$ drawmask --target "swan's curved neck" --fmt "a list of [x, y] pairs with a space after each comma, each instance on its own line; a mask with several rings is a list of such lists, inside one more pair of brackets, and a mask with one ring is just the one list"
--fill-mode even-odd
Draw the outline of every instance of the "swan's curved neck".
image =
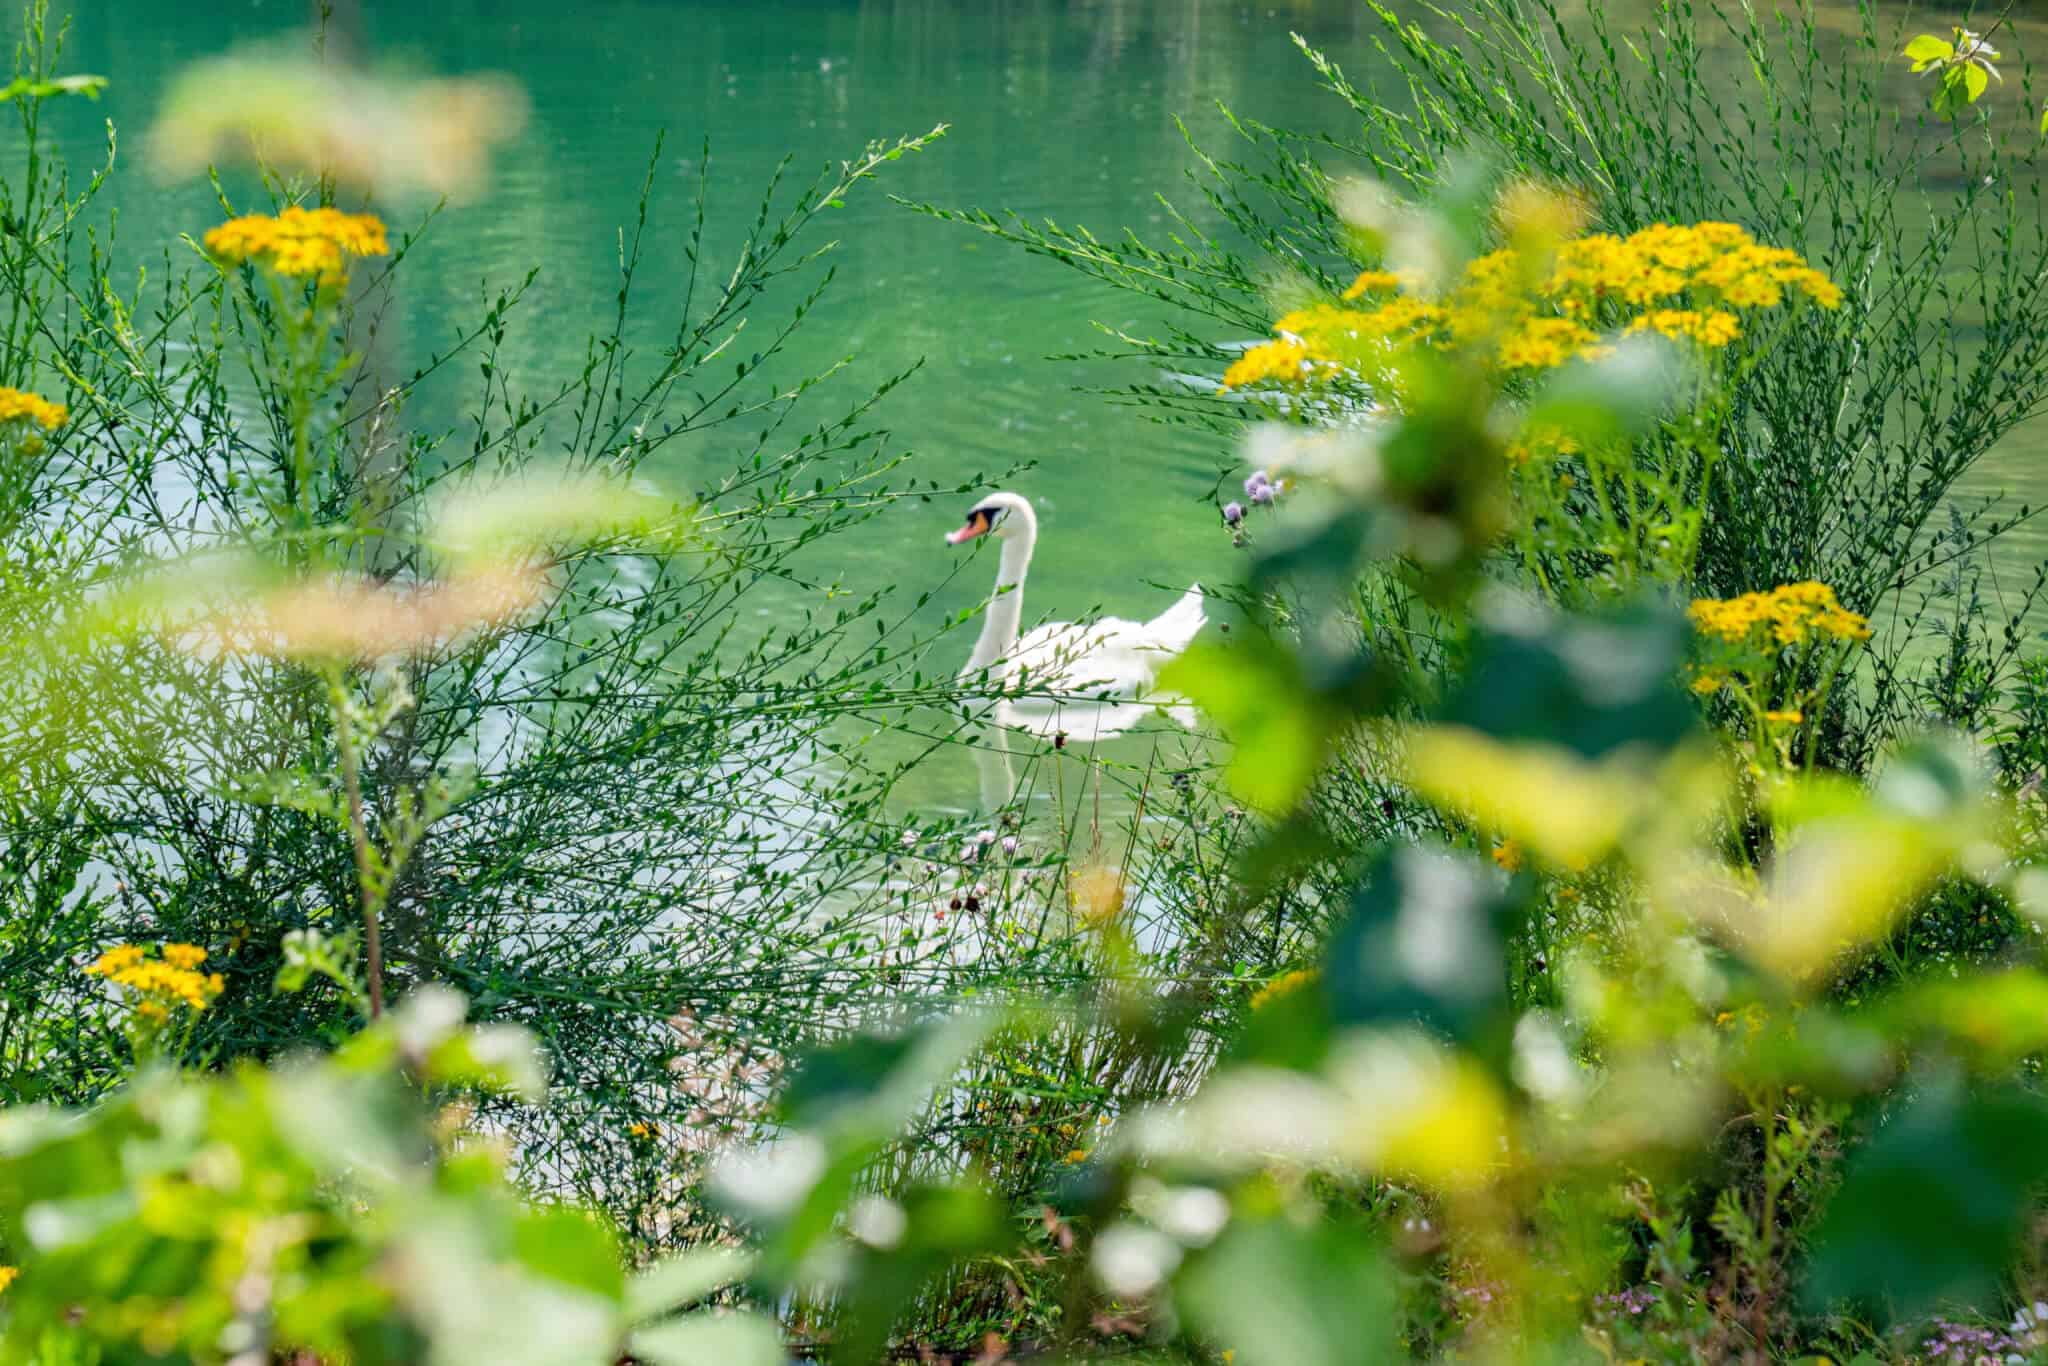
[[1017, 640], [1022, 615], [1022, 589], [1035, 546], [1036, 530], [1035, 520], [1026, 520], [1016, 533], [1003, 539], [994, 591], [985, 612], [983, 629], [967, 665], [968, 672], [979, 672], [995, 664], [1010, 652]]

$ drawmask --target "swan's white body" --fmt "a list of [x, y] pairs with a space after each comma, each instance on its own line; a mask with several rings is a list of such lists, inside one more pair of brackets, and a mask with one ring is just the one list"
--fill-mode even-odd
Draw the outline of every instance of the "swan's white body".
[[953, 544], [991, 533], [1002, 545], [994, 591], [986, 610], [982, 632], [961, 676], [970, 679], [985, 674], [1005, 688], [1025, 694], [1005, 701], [998, 718], [1005, 724], [1049, 737], [1062, 732], [1082, 741], [1119, 734], [1160, 709], [1184, 725], [1195, 725], [1193, 711], [1183, 700], [1155, 691], [1159, 669], [1186, 649], [1207, 622], [1201, 586], [1192, 585], [1174, 606], [1146, 623], [1110, 617], [1087, 623], [1047, 623], [1021, 635], [1022, 590], [1035, 547], [1038, 526], [1030, 502], [1017, 494], [999, 493], [983, 498], [969, 515], [967, 526], [947, 537]]

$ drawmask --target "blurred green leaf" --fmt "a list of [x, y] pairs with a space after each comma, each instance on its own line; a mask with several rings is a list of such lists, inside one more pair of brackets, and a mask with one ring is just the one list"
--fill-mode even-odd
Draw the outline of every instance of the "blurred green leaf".
[[1228, 1060], [1234, 1063], [1254, 1063], [1308, 1072], [1319, 1068], [1327, 1056], [1333, 1024], [1332, 1004], [1324, 972], [1289, 974], [1294, 979], [1277, 986], [1270, 984], [1256, 996], [1243, 1028], [1231, 1042]]
[[1521, 912], [1521, 900], [1499, 870], [1468, 855], [1405, 845], [1382, 853], [1360, 881], [1347, 910], [1330, 939], [1323, 984], [1336, 1027], [1415, 1021], [1467, 1039], [1506, 1002], [1502, 936]]
[[435, 1046], [426, 1058], [423, 1073], [430, 1080], [441, 1085], [474, 1088], [486, 1092], [511, 1095], [535, 1104], [546, 1097], [547, 1071], [539, 1045], [529, 1031], [515, 1025], [491, 1024], [471, 1027], [454, 1034]]
[[1213, 1347], [1232, 1352], [1240, 1366], [1356, 1366], [1407, 1359], [1395, 1336], [1400, 1319], [1391, 1271], [1379, 1247], [1354, 1227], [1329, 1223], [1301, 1226], [1269, 1220], [1235, 1222], [1211, 1249], [1189, 1264], [1175, 1283], [1175, 1305]]
[[1159, 688], [1191, 698], [1224, 732], [1235, 746], [1224, 775], [1232, 793], [1247, 804], [1276, 815], [1294, 807], [1308, 791], [1323, 761], [1326, 746], [1340, 719], [1328, 703], [1311, 691], [1296, 657], [1262, 632], [1248, 631], [1229, 644], [1205, 636], [1160, 672]]
[[626, 1283], [618, 1240], [612, 1229], [596, 1216], [580, 1209], [535, 1207], [523, 1211], [512, 1227], [512, 1245], [518, 1261], [534, 1272], [616, 1302], [623, 1299]]
[[1482, 615], [1472, 668], [1464, 685], [1444, 709], [1442, 719], [1499, 738], [1560, 746], [1588, 758], [1598, 758], [1624, 746], [1639, 745], [1658, 751], [1670, 749], [1697, 726], [1697, 712], [1676, 681], [1689, 635], [1682, 614], [1650, 603], [1598, 615], [1567, 616], [1523, 599], [1492, 604]]
[[1654, 429], [1657, 421], [1671, 411], [1687, 376], [1687, 356], [1672, 343], [1652, 334], [1621, 339], [1610, 355], [1596, 361], [1573, 363], [1554, 371], [1529, 402], [1525, 420], [1527, 429], [1554, 428], [1571, 436], [1589, 449], [1638, 437]]
[[522, 559], [529, 555], [567, 545], [626, 543], [636, 550], [681, 550], [697, 537], [695, 514], [677, 503], [627, 483], [579, 474], [532, 475], [514, 482], [439, 495], [429, 538], [461, 569]]
[[743, 1312], [702, 1312], [676, 1320], [637, 1330], [629, 1336], [628, 1349], [633, 1357], [652, 1366], [776, 1366], [787, 1359], [776, 1323], [763, 1315]]
[[1889, 1036], [1905, 1042], [1939, 1038], [1978, 1066], [1996, 1069], [2011, 1066], [2027, 1056], [2048, 1050], [2048, 975], [2029, 967], [1977, 973], [1961, 979], [1940, 978], [1911, 982], [1872, 1009], [1872, 1015]]
[[1814, 1308], [1849, 1298], [1887, 1306], [1906, 1319], [1938, 1305], [1970, 1305], [1988, 1314], [1997, 1312], [2001, 1278], [2016, 1252], [2018, 1239], [2033, 1209], [2032, 1189], [2048, 1176], [2048, 1101], [2013, 1088], [1971, 1092], [1950, 1076], [1925, 1084], [1855, 1155], [1818, 1228], [1805, 1297]]
[[750, 1254], [732, 1248], [711, 1248], [674, 1255], [636, 1272], [627, 1282], [625, 1290], [625, 1313], [629, 1322], [637, 1324], [686, 1307], [748, 1276], [756, 1261]]
[[889, 1247], [861, 1246], [849, 1279], [845, 1300], [846, 1316], [832, 1350], [832, 1361], [861, 1366], [881, 1359], [895, 1322], [915, 1301], [919, 1291], [943, 1272], [971, 1258], [997, 1251], [1012, 1241], [1008, 1214], [1002, 1202], [974, 1184], [918, 1185], [900, 1194], [897, 1201], [904, 1215], [901, 1238]]
[[778, 1106], [783, 1120], [794, 1129], [854, 1131], [873, 1136], [892, 1136], [927, 1103], [932, 1089], [948, 1078], [983, 1042], [997, 1021], [990, 1013], [961, 1011], [924, 1021], [899, 1031], [866, 1031], [802, 1055]]
[[109, 83], [106, 77], [80, 74], [39, 81], [21, 75], [0, 88], [0, 102], [9, 102], [23, 98], [40, 99], [77, 94], [96, 100]]

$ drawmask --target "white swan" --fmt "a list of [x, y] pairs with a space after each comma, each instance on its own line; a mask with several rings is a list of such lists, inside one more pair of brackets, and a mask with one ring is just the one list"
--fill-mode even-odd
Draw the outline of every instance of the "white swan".
[[1028, 499], [1001, 491], [981, 498], [967, 515], [966, 524], [946, 537], [955, 546], [989, 534], [1002, 544], [994, 591], [986, 609], [983, 629], [961, 677], [972, 678], [987, 672], [994, 682], [1034, 694], [1006, 702], [997, 715], [1001, 723], [1050, 737], [1063, 732], [1079, 740], [1107, 738], [1128, 729], [1161, 708], [1184, 726], [1195, 725], [1193, 710], [1183, 700], [1153, 691], [1159, 669], [1184, 650], [1207, 623], [1201, 586], [1193, 585], [1173, 607], [1147, 623], [1105, 617], [1089, 624], [1049, 623], [1020, 636], [1023, 585], [1035, 547], [1038, 523]]

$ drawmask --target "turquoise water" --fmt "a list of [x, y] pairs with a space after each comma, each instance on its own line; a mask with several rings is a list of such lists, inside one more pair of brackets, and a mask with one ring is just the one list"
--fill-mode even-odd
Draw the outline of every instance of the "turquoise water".
[[[497, 153], [488, 194], [442, 215], [405, 271], [396, 348], [413, 364], [479, 313], [486, 288], [544, 267], [505, 349], [505, 370], [536, 388], [581, 364], [585, 335], [610, 325], [619, 224], [628, 221], [657, 136], [665, 133], [635, 339], [654, 348], [675, 323], [656, 303], [678, 281], [701, 146], [709, 140], [714, 238], [751, 217], [757, 188], [786, 153], [802, 172], [857, 154], [867, 140], [951, 127], [930, 151], [892, 164], [828, 224], [841, 277], [783, 372], [852, 355], [840, 394], [920, 362], [924, 370], [877, 414], [924, 476], [948, 482], [1033, 461], [1011, 486], [1036, 500], [1043, 527], [1025, 617], [1151, 616], [1174, 600], [1162, 586], [1232, 577], [1235, 557], [1206, 497], [1232, 453], [1074, 390], [1095, 375], [1045, 357], [1095, 345], [1090, 322], [1142, 327], [1132, 301], [1055, 265], [896, 206], [886, 196], [1024, 212], [1108, 231], [1162, 228], [1156, 191], [1173, 191], [1190, 159], [1175, 115], [1205, 144], [1228, 140], [1218, 100], [1272, 123], [1329, 128], [1338, 108], [1315, 90], [1288, 30], [1337, 50], [1356, 49], [1368, 16], [1356, 0], [1247, 4], [1231, 0], [957, 0], [467, 4], [365, 5], [370, 51], [442, 74], [505, 72], [524, 86], [532, 108], [522, 137]], [[133, 161], [167, 76], [191, 59], [306, 24], [308, 6], [249, 0], [202, 4], [81, 3], [65, 67], [109, 76], [106, 99], [61, 107], [65, 141], [80, 160], [96, 152], [102, 115], [122, 128], [127, 165], [109, 190], [131, 251], [218, 220], [204, 185], [159, 186]], [[849, 588], [937, 589], [929, 618], [970, 605], [987, 591], [992, 555], [949, 579], [962, 555], [941, 543], [966, 509], [951, 499], [905, 507], [833, 546]], [[966, 764], [935, 769], [913, 800], [970, 806], [978, 788]], [[747, 451], [712, 444], [667, 473], [686, 486]], [[427, 425], [460, 422], [454, 407], [408, 413]], [[765, 594], [761, 613], [789, 610]]]
[[[1157, 234], [1165, 225], [1155, 192], [1175, 194], [1191, 159], [1175, 115], [1206, 145], [1230, 142], [1218, 100], [1264, 122], [1336, 130], [1342, 109], [1319, 90], [1287, 36], [1295, 29], [1357, 73], [1369, 69], [1374, 18], [1358, 0], [762, 0], [688, 4], [435, 1], [362, 7], [370, 51], [442, 74], [505, 72], [525, 87], [532, 111], [522, 137], [499, 153], [487, 196], [442, 214], [406, 272], [397, 349], [414, 363], [477, 314], [487, 289], [544, 267], [505, 350], [506, 369], [538, 388], [581, 364], [584, 336], [609, 324], [618, 239], [658, 134], [669, 136], [655, 171], [656, 217], [642, 278], [648, 306], [681, 275], [688, 206], [708, 138], [715, 224], [742, 224], [773, 164], [792, 152], [799, 170], [855, 154], [868, 139], [952, 126], [932, 150], [892, 165], [835, 219], [840, 280], [787, 370], [851, 354], [843, 394], [920, 361], [925, 368], [878, 415], [924, 476], [950, 481], [1028, 460], [1036, 466], [1013, 483], [1039, 503], [1043, 531], [1025, 616], [1152, 615], [1179, 585], [1234, 576], [1236, 565], [1207, 498], [1233, 454], [1205, 434], [1166, 427], [1072, 390], [1090, 374], [1046, 356], [1096, 344], [1089, 322], [1144, 328], [1135, 303], [1053, 264], [891, 205], [885, 194]], [[67, 103], [55, 117], [79, 158], [96, 151], [102, 115], [115, 119], [131, 162], [167, 77], [187, 60], [304, 26], [312, 6], [268, 0], [80, 3], [66, 69], [102, 72], [113, 82], [102, 104]], [[849, 588], [937, 589], [932, 619], [984, 595], [992, 556], [953, 576], [959, 554], [940, 543], [964, 507], [909, 505], [834, 546]], [[130, 249], [217, 221], [204, 185], [160, 186], [130, 164], [110, 189]], [[2041, 442], [2029, 436], [2000, 452], [1979, 482], [2041, 488]], [[957, 764], [912, 794], [940, 805], [972, 805], [974, 776]], [[744, 452], [739, 445], [694, 451], [669, 475], [686, 486]], [[658, 305], [639, 313], [636, 340], [655, 347], [674, 324]], [[453, 407], [409, 415], [424, 424], [459, 423]]]
[[[930, 152], [893, 164], [825, 228], [839, 239], [840, 282], [810, 326], [799, 360], [855, 356], [843, 392], [922, 360], [924, 371], [879, 414], [929, 476], [949, 480], [1031, 459], [1040, 466], [1016, 485], [1039, 502], [1044, 529], [1027, 615], [1102, 607], [1129, 616], [1172, 600], [1139, 584], [1231, 573], [1229, 548], [1198, 501], [1225, 457], [1209, 439], [1176, 434], [1071, 390], [1085, 375], [1043, 357], [1092, 345], [1089, 323], [1139, 324], [1131, 302], [1056, 266], [894, 206], [887, 193], [949, 205], [1009, 208], [1109, 230], [1161, 226], [1154, 191], [1173, 188], [1188, 160], [1176, 113], [1206, 142], [1225, 139], [1217, 99], [1278, 123], [1326, 125], [1336, 111], [1311, 88], [1287, 30], [1342, 48], [1363, 30], [1356, 0], [1275, 6], [1224, 0], [1002, 4], [973, 0], [846, 3], [373, 4], [365, 8], [372, 50], [444, 73], [503, 71], [523, 84], [532, 106], [524, 136], [498, 154], [488, 195], [442, 215], [406, 273], [403, 348], [422, 354], [476, 312], [483, 282], [511, 283], [535, 263], [545, 268], [507, 350], [507, 370], [532, 382], [569, 373], [582, 359], [582, 337], [609, 324], [618, 241], [657, 135], [667, 132], [643, 283], [649, 305], [678, 278], [701, 143], [711, 143], [714, 222], [736, 227], [752, 214], [755, 190], [785, 153], [804, 171], [858, 152], [867, 139], [952, 126]], [[101, 113], [112, 116], [135, 150], [163, 81], [182, 61], [303, 24], [305, 6], [256, 1], [166, 5], [81, 4], [67, 67], [104, 72], [113, 82], [103, 105], [65, 108], [82, 154]], [[843, 544], [849, 582], [939, 583], [955, 558], [939, 541], [964, 509], [946, 505], [896, 517], [861, 544]], [[217, 219], [204, 186], [162, 188], [131, 167], [113, 189], [131, 246]], [[639, 341], [655, 346], [674, 322], [655, 306], [640, 315]]]

